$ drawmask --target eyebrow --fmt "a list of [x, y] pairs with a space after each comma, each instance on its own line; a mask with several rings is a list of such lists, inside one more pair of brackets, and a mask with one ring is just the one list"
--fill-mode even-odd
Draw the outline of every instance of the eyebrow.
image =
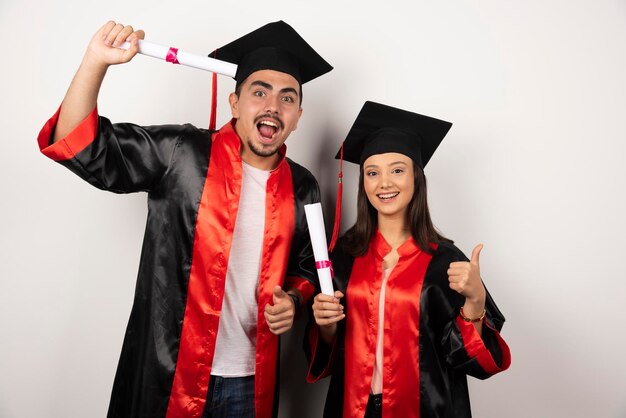
[[297, 97], [298, 97], [298, 93], [296, 89], [292, 87], [288, 87], [281, 89], [280, 93], [292, 93]]
[[[259, 86], [271, 91], [273, 90], [273, 86], [270, 84], [266, 82], [260, 80], [256, 80], [251, 83], [251, 86]], [[299, 95], [296, 89], [292, 87], [286, 87], [282, 89], [281, 88], [280, 93], [290, 93], [295, 94], [296, 97], [300, 96]]]
[[260, 86], [269, 90], [273, 90], [273, 86], [272, 85], [268, 83], [263, 81], [257, 80], [258, 81], [253, 81], [251, 84], [251, 86]]
[[[389, 164], [388, 165], [388, 166], [403, 165], [407, 165], [405, 162], [401, 161], [396, 161]], [[373, 168], [378, 168], [378, 165], [370, 164], [366, 166], [365, 165], [364, 169]]]

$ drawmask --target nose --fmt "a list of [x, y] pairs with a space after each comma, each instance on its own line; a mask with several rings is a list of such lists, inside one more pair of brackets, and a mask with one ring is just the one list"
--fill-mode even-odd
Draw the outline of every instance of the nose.
[[279, 106], [278, 99], [279, 101], [279, 97], [278, 95], [270, 94], [269, 96], [268, 94], [265, 104], [265, 112], [268, 113], [278, 113]]
[[381, 180], [380, 182], [381, 188], [387, 188], [392, 186], [392, 180], [388, 173], [383, 172], [381, 175]]

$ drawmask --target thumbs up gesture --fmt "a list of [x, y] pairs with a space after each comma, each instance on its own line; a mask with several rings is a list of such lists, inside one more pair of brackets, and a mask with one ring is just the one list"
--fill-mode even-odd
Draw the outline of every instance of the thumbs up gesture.
[[479, 256], [484, 245], [480, 244], [473, 248], [470, 262], [455, 262], [451, 263], [447, 272], [449, 279], [450, 288], [462, 295], [465, 296], [466, 300], [476, 305], [480, 305], [484, 306], [486, 296], [486, 292], [480, 276]]
[[265, 306], [264, 316], [271, 332], [277, 335], [279, 335], [287, 331], [292, 327], [295, 314], [295, 304], [291, 297], [279, 286], [275, 286], [273, 290], [273, 303]]

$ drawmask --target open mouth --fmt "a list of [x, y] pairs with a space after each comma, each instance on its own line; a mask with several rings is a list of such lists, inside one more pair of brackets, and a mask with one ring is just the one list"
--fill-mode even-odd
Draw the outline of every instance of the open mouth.
[[270, 142], [273, 140], [274, 136], [279, 130], [279, 124], [273, 120], [267, 119], [263, 119], [258, 121], [256, 126], [262, 140], [266, 142]]
[[377, 194], [377, 197], [384, 202], [387, 202], [392, 200], [397, 196], [399, 195], [399, 192], [392, 192], [394, 193], [389, 193]]

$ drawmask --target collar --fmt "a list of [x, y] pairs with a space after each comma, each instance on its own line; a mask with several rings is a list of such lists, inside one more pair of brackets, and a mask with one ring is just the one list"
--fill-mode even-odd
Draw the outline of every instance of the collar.
[[[377, 229], [375, 234], [370, 245], [371, 248], [382, 258], [388, 254], [391, 250], [391, 247], [386, 241], [378, 229]], [[417, 253], [421, 251], [421, 250], [416, 244], [412, 236], [410, 236], [403, 244], [398, 247], [397, 251], [400, 257], [404, 257], [412, 255]]]

